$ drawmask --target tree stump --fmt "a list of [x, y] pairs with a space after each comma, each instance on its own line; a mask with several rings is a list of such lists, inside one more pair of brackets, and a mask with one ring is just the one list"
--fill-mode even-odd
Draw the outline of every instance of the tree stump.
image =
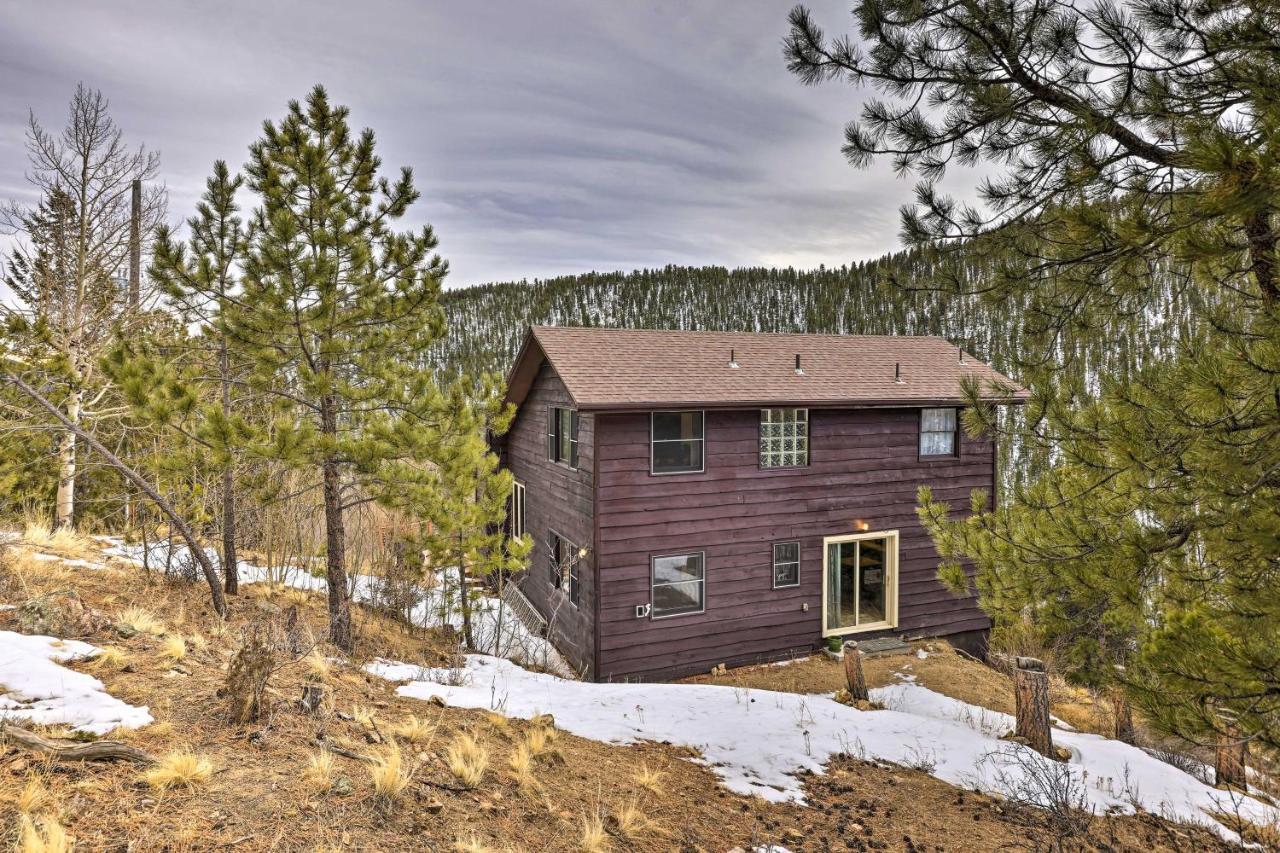
[[1025, 740], [1028, 746], [1046, 757], [1056, 758], [1051, 735], [1048, 676], [1042, 661], [1033, 658], [1018, 657], [1015, 677], [1016, 735]]
[[1228, 726], [1226, 730], [1220, 737], [1215, 756], [1215, 785], [1219, 787], [1231, 787], [1244, 791], [1248, 791], [1246, 765], [1247, 741], [1240, 737], [1238, 730], [1233, 726]]
[[1131, 745], [1136, 744], [1136, 732], [1131, 709], [1127, 695], [1122, 688], [1117, 687], [1112, 690], [1111, 696], [1114, 720], [1113, 737], [1120, 742]]
[[325, 687], [321, 684], [308, 683], [303, 685], [301, 697], [299, 703], [302, 710], [306, 713], [313, 716], [318, 714], [323, 705], [325, 696]]
[[854, 701], [869, 701], [869, 696], [861, 661], [862, 654], [856, 642], [845, 643], [844, 666], [847, 690]]

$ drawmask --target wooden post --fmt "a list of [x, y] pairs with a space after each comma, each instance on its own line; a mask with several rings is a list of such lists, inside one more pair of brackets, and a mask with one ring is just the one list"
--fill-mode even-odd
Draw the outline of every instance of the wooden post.
[[1244, 791], [1248, 791], [1246, 765], [1247, 741], [1243, 739], [1235, 726], [1229, 724], [1219, 740], [1215, 755], [1215, 785], [1219, 787], [1230, 787]]
[[141, 213], [142, 203], [141, 180], [135, 179], [132, 183], [130, 229], [128, 249], [129, 253], [128, 291], [127, 295], [128, 307], [132, 310], [137, 310], [140, 304], [141, 226]]
[[844, 665], [847, 689], [853, 701], [869, 701], [869, 696], [861, 661], [862, 654], [856, 641], [850, 641], [845, 644], [844, 657]]
[[1016, 735], [1024, 739], [1030, 747], [1046, 757], [1055, 758], [1051, 735], [1049, 701], [1048, 676], [1043, 662], [1035, 658], [1019, 657], [1016, 662], [1015, 681]]

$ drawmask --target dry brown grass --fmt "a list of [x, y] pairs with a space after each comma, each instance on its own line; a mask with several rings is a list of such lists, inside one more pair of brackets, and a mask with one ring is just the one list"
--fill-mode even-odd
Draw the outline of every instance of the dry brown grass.
[[503, 732], [507, 731], [510, 726], [510, 721], [508, 717], [496, 711], [491, 710], [485, 712], [485, 718], [491, 728], [496, 731]]
[[37, 821], [24, 813], [20, 819], [19, 839], [15, 848], [17, 853], [70, 853], [73, 847], [73, 841], [59, 822], [55, 819], [46, 817]]
[[159, 651], [160, 656], [173, 662], [177, 662], [183, 660], [187, 654], [187, 645], [185, 639], [180, 634], [166, 634], [162, 639]]
[[372, 729], [376, 727], [376, 709], [362, 704], [354, 704], [350, 713], [352, 720], [363, 728]]
[[610, 848], [609, 837], [599, 812], [582, 816], [578, 844], [581, 853], [604, 853]]
[[665, 775], [663, 772], [653, 769], [645, 761], [633, 776], [634, 780], [639, 787], [655, 794], [660, 794], [662, 791], [662, 781]]
[[395, 735], [408, 742], [418, 746], [424, 746], [430, 744], [433, 740], [436, 732], [437, 726], [411, 713], [399, 722], [393, 730]]
[[118, 671], [129, 665], [131, 661], [129, 654], [124, 650], [114, 646], [101, 646], [99, 654], [95, 655], [87, 664], [87, 668], [97, 671]]
[[330, 662], [318, 648], [312, 648], [303, 660], [308, 676], [318, 682], [327, 683], [332, 675], [332, 667]]
[[318, 794], [327, 793], [332, 787], [334, 779], [335, 760], [332, 752], [325, 748], [321, 748], [310, 756], [307, 766], [303, 769], [303, 778], [310, 790]]
[[555, 738], [555, 730], [547, 725], [535, 724], [525, 731], [525, 741], [534, 757], [545, 753]]
[[68, 558], [79, 559], [97, 555], [97, 551], [89, 540], [69, 528], [64, 527], [53, 529], [47, 518], [31, 517], [25, 521], [21, 539], [25, 544], [38, 549], [55, 553]]
[[452, 846], [452, 850], [456, 853], [498, 853], [492, 848], [480, 841], [473, 832], [465, 837], [460, 837], [456, 839]]
[[536, 786], [536, 780], [533, 772], [534, 768], [534, 756], [527, 743], [519, 743], [510, 753], [508, 757], [508, 764], [514, 779], [520, 788], [528, 790]]
[[153, 636], [160, 636], [165, 633], [166, 628], [164, 622], [159, 619], [147, 609], [135, 606], [131, 606], [119, 614], [116, 620], [117, 624], [138, 633]]
[[452, 775], [466, 788], [475, 788], [482, 782], [489, 763], [489, 752], [486, 746], [481, 745], [473, 734], [464, 731], [457, 734], [446, 750], [446, 763]]
[[177, 787], [193, 788], [208, 781], [214, 772], [213, 764], [207, 757], [193, 753], [188, 749], [184, 748], [169, 753], [160, 758], [157, 764], [143, 773], [140, 778], [154, 789], [162, 791]]
[[615, 810], [615, 816], [619, 833], [628, 839], [636, 840], [646, 835], [657, 833], [657, 827], [654, 823], [643, 811], [636, 800], [631, 799]]
[[52, 801], [48, 791], [40, 777], [34, 775], [29, 777], [19, 794], [16, 805], [19, 813], [23, 815], [34, 815], [51, 805]]
[[400, 798], [411, 782], [412, 774], [404, 765], [402, 754], [397, 744], [392, 742], [368, 767], [376, 798], [386, 803], [394, 802]]

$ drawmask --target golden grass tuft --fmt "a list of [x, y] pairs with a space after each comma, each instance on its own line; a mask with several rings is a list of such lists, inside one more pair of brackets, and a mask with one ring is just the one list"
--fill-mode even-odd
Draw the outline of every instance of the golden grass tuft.
[[180, 634], [166, 634], [162, 640], [159, 652], [161, 656], [174, 662], [182, 661], [187, 656], [187, 647], [185, 639]]
[[333, 786], [335, 763], [333, 753], [326, 748], [322, 748], [310, 756], [307, 766], [303, 771], [303, 778], [308, 787], [316, 793], [327, 793]]
[[46, 518], [32, 517], [25, 521], [21, 539], [26, 544], [37, 549], [55, 552], [65, 557], [80, 558], [92, 555], [94, 550], [89, 541], [68, 527], [53, 528]]
[[89, 661], [88, 668], [98, 671], [103, 671], [107, 670], [118, 671], [128, 666], [131, 660], [129, 655], [125, 650], [112, 646], [102, 646], [98, 654]]
[[446, 749], [446, 763], [452, 775], [466, 788], [476, 788], [483, 779], [489, 763], [489, 750], [479, 743], [473, 734], [466, 732], [460, 732]]
[[514, 778], [521, 789], [528, 789], [534, 787], [536, 783], [533, 771], [534, 767], [534, 756], [528, 744], [520, 743], [512, 750], [508, 758], [508, 764]]
[[16, 803], [18, 812], [23, 815], [35, 815], [50, 805], [52, 801], [48, 791], [39, 776], [30, 776], [20, 792]]
[[647, 763], [642, 764], [640, 768], [635, 774], [633, 778], [637, 785], [655, 794], [661, 794], [661, 784], [664, 774], [660, 771], [651, 769]]
[[548, 726], [539, 724], [531, 727], [525, 732], [525, 742], [534, 756], [540, 755], [546, 751], [555, 737], [555, 730]]
[[18, 843], [15, 849], [18, 853], [70, 853], [73, 847], [73, 842], [63, 827], [55, 819], [49, 818], [40, 819], [39, 825], [24, 813], [21, 817]]
[[376, 725], [376, 710], [371, 707], [358, 704], [352, 705], [351, 716], [354, 722], [365, 728], [374, 728]]
[[609, 836], [605, 829], [602, 817], [597, 813], [583, 816], [581, 824], [581, 831], [579, 839], [579, 849], [585, 853], [603, 853], [609, 849]]
[[496, 731], [506, 731], [510, 726], [510, 721], [508, 717], [494, 710], [485, 711], [485, 717], [489, 725]]
[[413, 714], [410, 714], [395, 727], [394, 732], [397, 736], [410, 743], [417, 745], [423, 745], [428, 744], [433, 740], [437, 727]]
[[318, 648], [312, 648], [303, 660], [308, 676], [315, 681], [326, 683], [330, 680], [332, 673], [331, 662], [322, 654]]
[[198, 653], [202, 653], [207, 650], [209, 644], [205, 637], [201, 634], [197, 632], [192, 634], [186, 638], [188, 644], [191, 649]]
[[494, 849], [480, 841], [474, 833], [464, 838], [459, 836], [451, 847], [456, 853], [497, 853]]
[[148, 610], [135, 606], [128, 608], [119, 615], [116, 620], [119, 625], [137, 633], [155, 636], [159, 636], [165, 633], [165, 624]]
[[405, 769], [401, 751], [393, 741], [388, 747], [369, 767], [370, 776], [373, 783], [375, 796], [386, 803], [399, 799], [411, 782], [411, 773]]
[[196, 754], [185, 748], [167, 754], [158, 760], [156, 765], [143, 773], [140, 778], [153, 788], [162, 791], [178, 786], [192, 788], [207, 781], [213, 775], [213, 765], [207, 757]]
[[657, 832], [657, 825], [645, 815], [635, 800], [630, 800], [617, 809], [615, 815], [619, 833], [625, 837], [634, 840], [644, 835]]

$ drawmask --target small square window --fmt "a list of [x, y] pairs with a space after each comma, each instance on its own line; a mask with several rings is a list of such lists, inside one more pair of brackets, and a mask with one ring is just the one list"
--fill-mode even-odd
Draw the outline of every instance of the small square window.
[[957, 410], [953, 408], [927, 408], [921, 410], [920, 423], [919, 456], [923, 457], [934, 456], [958, 456], [958, 447]]
[[760, 468], [787, 467], [800, 467], [808, 464], [808, 409], [762, 409], [760, 415]]
[[657, 474], [672, 473], [696, 473], [704, 470], [704, 414], [700, 411], [682, 412], [652, 412], [651, 417], [651, 473]]
[[794, 587], [799, 585], [800, 546], [798, 541], [773, 544], [773, 551], [772, 575], [774, 588]]

